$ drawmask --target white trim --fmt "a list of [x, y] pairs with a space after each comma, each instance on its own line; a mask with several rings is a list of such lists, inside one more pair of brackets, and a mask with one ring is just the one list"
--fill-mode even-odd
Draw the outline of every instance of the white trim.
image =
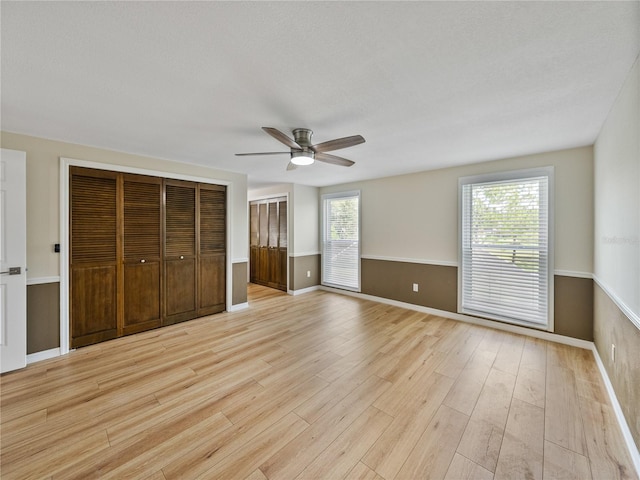
[[233, 305], [227, 309], [227, 312], [231, 312], [230, 313], [247, 309], [248, 307], [249, 309], [249, 304], [248, 302], [244, 302], [239, 304]]
[[61, 355], [60, 348], [55, 348], [47, 350], [30, 354], [27, 355], [26, 359], [27, 365], [37, 362], [57, 357]]
[[244, 258], [240, 258], [232, 259], [231, 262], [232, 264], [241, 263], [247, 263], [249, 262], [249, 258], [245, 257]]
[[560, 270], [556, 269], [555, 271], [554, 269], [554, 275], [578, 278], [593, 279], [593, 274], [588, 272], [575, 271], [565, 270]]
[[[232, 241], [232, 230], [234, 187], [233, 181], [212, 178], [195, 176], [163, 171], [151, 170], [114, 164], [95, 162], [64, 157], [60, 157], [60, 238], [65, 240], [61, 243], [60, 260], [60, 354], [64, 355], [70, 351], [70, 326], [68, 298], [69, 292], [69, 194], [69, 167], [75, 166], [126, 173], [138, 174], [171, 179], [191, 181], [210, 184], [226, 186], [227, 207], [226, 218], [226, 235], [227, 249], [231, 251]], [[228, 312], [232, 307], [232, 288], [233, 282], [232, 263], [230, 255], [226, 255], [226, 303]]]
[[635, 443], [627, 422], [614, 390], [613, 386], [611, 382], [605, 367], [600, 357], [595, 344], [593, 344], [592, 351], [612, 405], [615, 415], [622, 432], [625, 443], [629, 452], [637, 474], [640, 478], [640, 451]]
[[292, 257], [301, 257], [310, 256], [321, 255], [321, 252], [319, 251], [315, 251], [317, 252], [309, 252], [295, 253], [291, 253], [287, 256]]
[[458, 267], [458, 261], [432, 260], [412, 258], [392, 257], [388, 256], [372, 255], [361, 255], [361, 259], [366, 259], [388, 261], [407, 263], [411, 263], [420, 264], [442, 266]]
[[288, 290], [287, 294], [294, 296], [311, 292], [316, 291], [321, 289], [320, 285], [317, 285], [305, 288], [296, 290]]
[[321, 290], [337, 293], [408, 309], [468, 323], [536, 338], [590, 350], [592, 348], [593, 342], [551, 333], [543, 330], [538, 330], [531, 328], [527, 328], [516, 325], [493, 321], [467, 315], [407, 303], [375, 296], [324, 286], [320, 286]]
[[27, 285], [37, 285], [41, 284], [58, 283], [60, 282], [60, 276], [51, 276], [47, 277], [38, 277], [28, 278], [27, 281]]
[[629, 319], [639, 330], [640, 328], [640, 316], [631, 310], [631, 308], [626, 305], [623, 300], [622, 300], [607, 286], [594, 274], [593, 277], [594, 280], [600, 287], [613, 301], [616, 305]]

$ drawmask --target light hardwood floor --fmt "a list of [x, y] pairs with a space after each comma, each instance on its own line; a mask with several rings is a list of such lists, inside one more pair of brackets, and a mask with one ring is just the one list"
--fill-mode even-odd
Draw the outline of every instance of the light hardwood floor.
[[34, 478], [237, 479], [466, 479], [637, 479], [591, 352], [331, 293], [315, 292], [293, 297], [274, 290], [251, 285], [249, 310], [225, 313], [96, 345], [1, 376], [1, 475], [2, 480]]

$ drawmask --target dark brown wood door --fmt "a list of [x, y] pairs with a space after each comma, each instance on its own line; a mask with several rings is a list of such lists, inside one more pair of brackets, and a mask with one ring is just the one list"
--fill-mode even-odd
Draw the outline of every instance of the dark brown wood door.
[[118, 335], [117, 283], [118, 270], [117, 173], [73, 167], [70, 172], [70, 271], [71, 281], [70, 290], [71, 346], [74, 348], [114, 338]]
[[199, 231], [198, 242], [199, 246], [198, 265], [199, 276], [198, 281], [199, 287], [198, 316], [221, 312], [225, 310], [226, 300], [226, 290], [225, 286], [226, 276], [226, 192], [225, 186], [206, 185], [200, 184], [198, 188], [199, 192], [199, 203], [198, 207], [199, 219]]
[[171, 181], [165, 180], [165, 249], [164, 264], [165, 286], [165, 309], [164, 324], [171, 324], [195, 318], [197, 314], [197, 299], [196, 230], [196, 184], [189, 182]]
[[161, 309], [162, 237], [161, 225], [162, 213], [162, 178], [124, 174], [123, 185], [124, 218], [123, 263], [124, 276], [122, 284], [124, 302], [123, 331], [125, 335], [161, 326], [162, 313]]

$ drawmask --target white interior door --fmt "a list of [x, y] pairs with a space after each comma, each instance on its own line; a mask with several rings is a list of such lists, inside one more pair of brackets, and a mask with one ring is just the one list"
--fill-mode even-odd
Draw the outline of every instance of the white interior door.
[[0, 317], [0, 369], [1, 373], [26, 367], [26, 153], [20, 151], [1, 149], [0, 156]]

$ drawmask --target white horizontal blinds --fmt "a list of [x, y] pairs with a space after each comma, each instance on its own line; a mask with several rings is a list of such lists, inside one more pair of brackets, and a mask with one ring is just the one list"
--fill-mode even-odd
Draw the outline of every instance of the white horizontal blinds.
[[322, 284], [353, 290], [359, 290], [360, 286], [359, 261], [360, 252], [359, 243], [359, 192], [339, 195], [323, 196], [323, 211], [324, 215], [323, 228], [322, 275]]
[[548, 325], [549, 277], [549, 181], [547, 176], [535, 177], [495, 182], [462, 184], [462, 310], [503, 320]]

